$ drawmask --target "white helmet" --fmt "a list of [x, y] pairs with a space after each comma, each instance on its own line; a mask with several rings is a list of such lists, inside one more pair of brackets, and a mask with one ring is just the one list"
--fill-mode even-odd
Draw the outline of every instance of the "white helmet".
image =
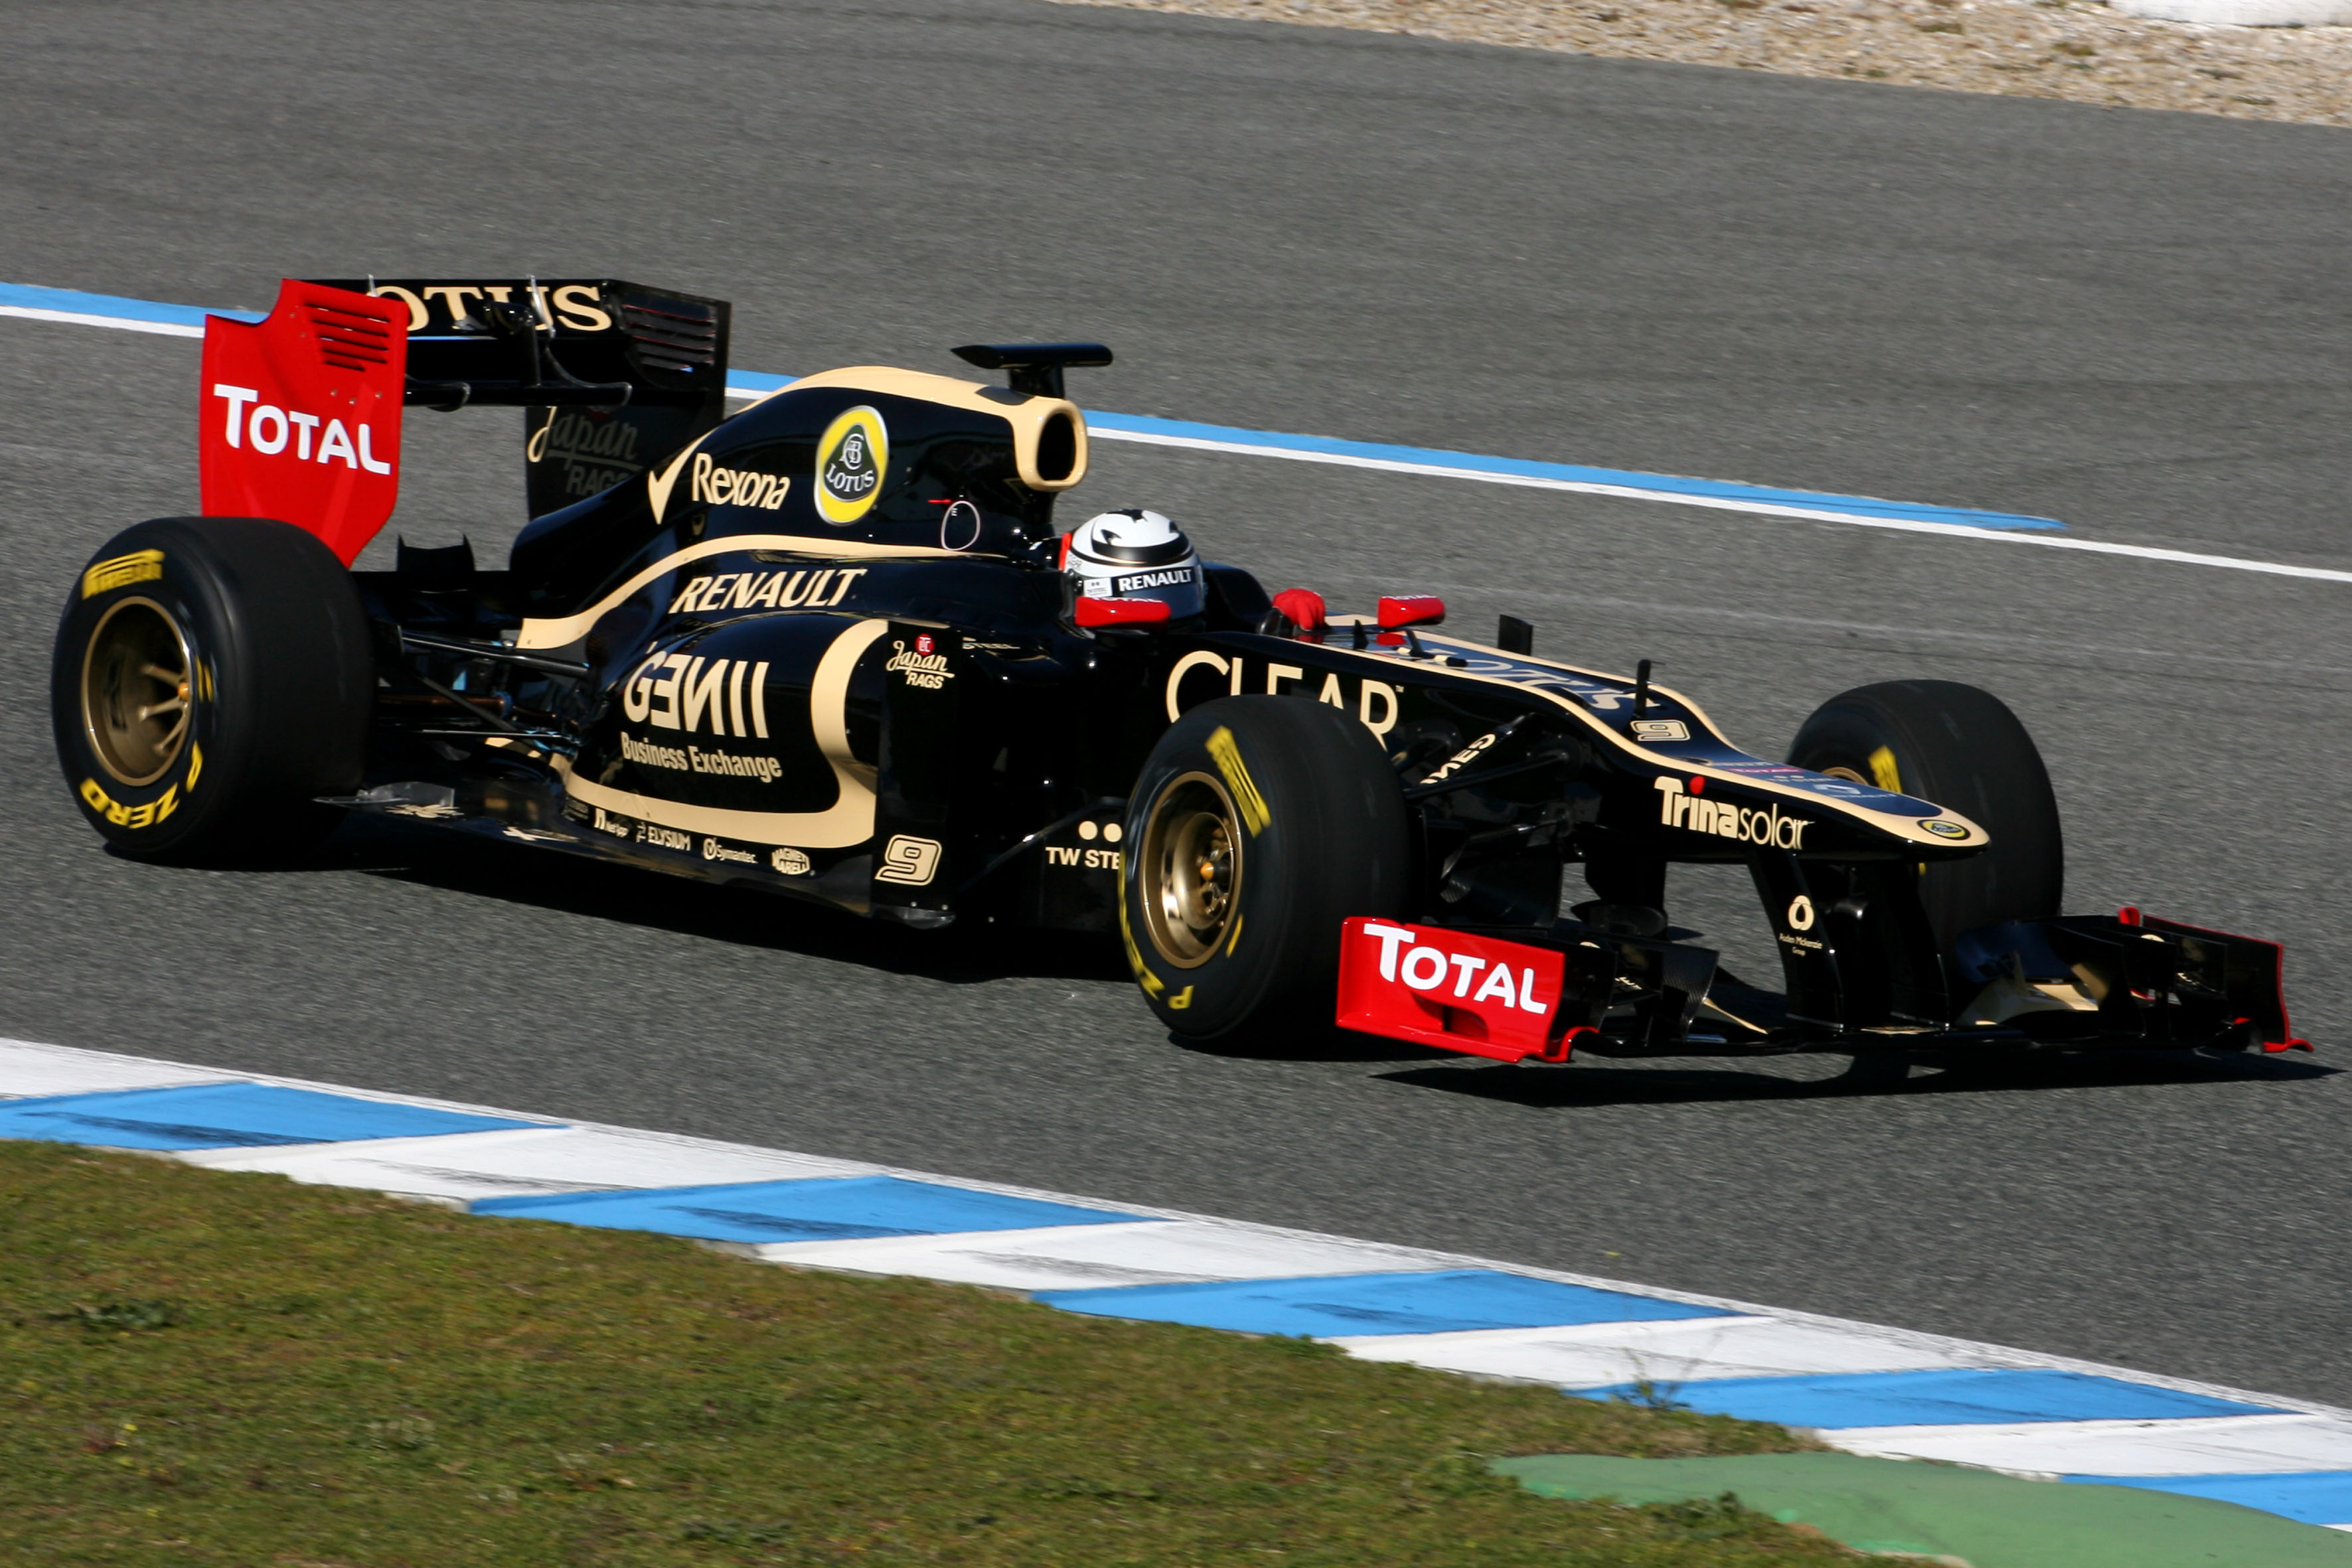
[[1166, 601], [1175, 620], [1204, 613], [1206, 597], [1204, 573], [1186, 535], [1165, 514], [1139, 508], [1104, 512], [1084, 522], [1063, 539], [1062, 564], [1081, 597], [1144, 599]]

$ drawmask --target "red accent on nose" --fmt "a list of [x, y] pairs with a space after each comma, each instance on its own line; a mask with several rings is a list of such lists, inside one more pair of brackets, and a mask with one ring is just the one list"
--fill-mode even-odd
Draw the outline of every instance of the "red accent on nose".
[[1109, 599], [1081, 596], [1076, 601], [1075, 621], [1082, 627], [1133, 626], [1164, 623], [1171, 619], [1171, 608], [1165, 601], [1142, 599]]
[[1446, 613], [1443, 600], [1435, 595], [1410, 595], [1395, 597], [1383, 596], [1378, 601], [1377, 613], [1378, 624], [1384, 629], [1442, 622]]
[[2117, 918], [2120, 922], [2127, 926], [2140, 926], [2143, 922], [2142, 911], [2137, 907], [2126, 906], [2118, 910]]

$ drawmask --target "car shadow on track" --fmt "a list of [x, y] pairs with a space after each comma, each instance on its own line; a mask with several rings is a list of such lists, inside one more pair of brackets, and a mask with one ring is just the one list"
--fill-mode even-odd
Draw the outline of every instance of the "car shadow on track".
[[2336, 1076], [2341, 1069], [2304, 1059], [2177, 1052], [2137, 1052], [1979, 1063], [1940, 1068], [1915, 1066], [1906, 1079], [1877, 1079], [1844, 1074], [1804, 1079], [1734, 1068], [1606, 1065], [1550, 1068], [1443, 1066], [1380, 1074], [1390, 1082], [1545, 1109], [1850, 1099], [2137, 1087], [2194, 1087], [2231, 1082], [2294, 1083]]
[[1175, 1047], [1203, 1056], [1250, 1061], [1338, 1063], [1406, 1063], [1443, 1071], [1443, 1065], [1463, 1060], [1453, 1053], [1328, 1026], [1305, 1026], [1234, 1038], [1202, 1040], [1169, 1034], [1166, 1040]]
[[1126, 982], [1128, 973], [1114, 939], [961, 923], [938, 931], [919, 931], [891, 922], [866, 920], [782, 895], [745, 888], [731, 888], [433, 828], [354, 816], [309, 858], [303, 869], [349, 871], [551, 911], [656, 929], [718, 942], [856, 964], [883, 972], [956, 984], [975, 984], [1016, 976]]
[[[829, 960], [950, 984], [977, 984], [1018, 976], [1131, 984], [1116, 938], [964, 923], [925, 932], [854, 916], [759, 889], [730, 888], [381, 818], [353, 816], [302, 864], [272, 869], [346, 870], [561, 913], [625, 922], [728, 943]], [[1321, 1025], [1245, 1040], [1198, 1041], [1170, 1035], [1171, 1045], [1203, 1055], [1266, 1061], [1433, 1065], [1454, 1059], [1447, 1053]]]

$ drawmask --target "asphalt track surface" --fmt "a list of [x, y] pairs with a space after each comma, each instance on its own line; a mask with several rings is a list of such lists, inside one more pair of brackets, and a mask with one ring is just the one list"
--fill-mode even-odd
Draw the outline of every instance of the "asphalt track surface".
[[[18, 320], [0, 322], [0, 635], [18, 693], [0, 731], [0, 1033], [646, 1126], [1509, 1258], [2352, 1403], [2352, 791], [2346, 783], [2352, 588], [2183, 566], [1104, 443], [1083, 498], [1173, 510], [1216, 555], [1355, 601], [1385, 588], [1443, 592], [1469, 627], [1511, 610], [1538, 623], [1538, 650], [1622, 668], [1641, 656], [1766, 754], [1841, 688], [1909, 674], [1975, 680], [2009, 699], [2043, 744], [2068, 821], [2071, 906], [2146, 908], [2284, 938], [2308, 1060], [2121, 1065], [1847, 1089], [1833, 1059], [1502, 1069], [1372, 1043], [1248, 1058], [1180, 1047], [1158, 1032], [1107, 954], [1079, 943], [924, 940], [756, 899], [385, 828], [346, 829], [312, 866], [245, 874], [147, 868], [103, 854], [60, 786], [41, 714], [49, 633], [72, 571], [118, 525], [194, 508], [194, 343]], [[279, 275], [527, 270], [631, 276], [736, 300], [740, 364], [787, 373], [875, 360], [948, 371], [952, 342], [1099, 334], [1121, 353], [1079, 395], [1123, 411], [2057, 516], [2087, 537], [2350, 566], [2352, 139], [2342, 132], [994, 0], [861, 5], [11, 5], [0, 62], [0, 279], [205, 303], [266, 306]], [[515, 416], [414, 415], [401, 529], [495, 546], [520, 522]], [[1676, 907], [1738, 957], [1762, 946], [1743, 891], [1715, 883]]]

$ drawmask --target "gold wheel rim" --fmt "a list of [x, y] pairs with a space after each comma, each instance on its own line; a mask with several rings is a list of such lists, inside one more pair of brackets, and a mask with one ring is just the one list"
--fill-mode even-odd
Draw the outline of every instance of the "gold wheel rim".
[[1161, 959], [1181, 969], [1197, 968], [1216, 953], [1235, 920], [1244, 864], [1238, 812], [1222, 782], [1208, 773], [1189, 773], [1168, 782], [1152, 803], [1141, 835], [1137, 868], [1148, 935]]
[[130, 597], [109, 607], [87, 640], [80, 683], [82, 720], [86, 736], [99, 764], [119, 784], [135, 787], [153, 783], [172, 768], [186, 744], [191, 711], [193, 663], [186, 638], [175, 617], [153, 600]]

